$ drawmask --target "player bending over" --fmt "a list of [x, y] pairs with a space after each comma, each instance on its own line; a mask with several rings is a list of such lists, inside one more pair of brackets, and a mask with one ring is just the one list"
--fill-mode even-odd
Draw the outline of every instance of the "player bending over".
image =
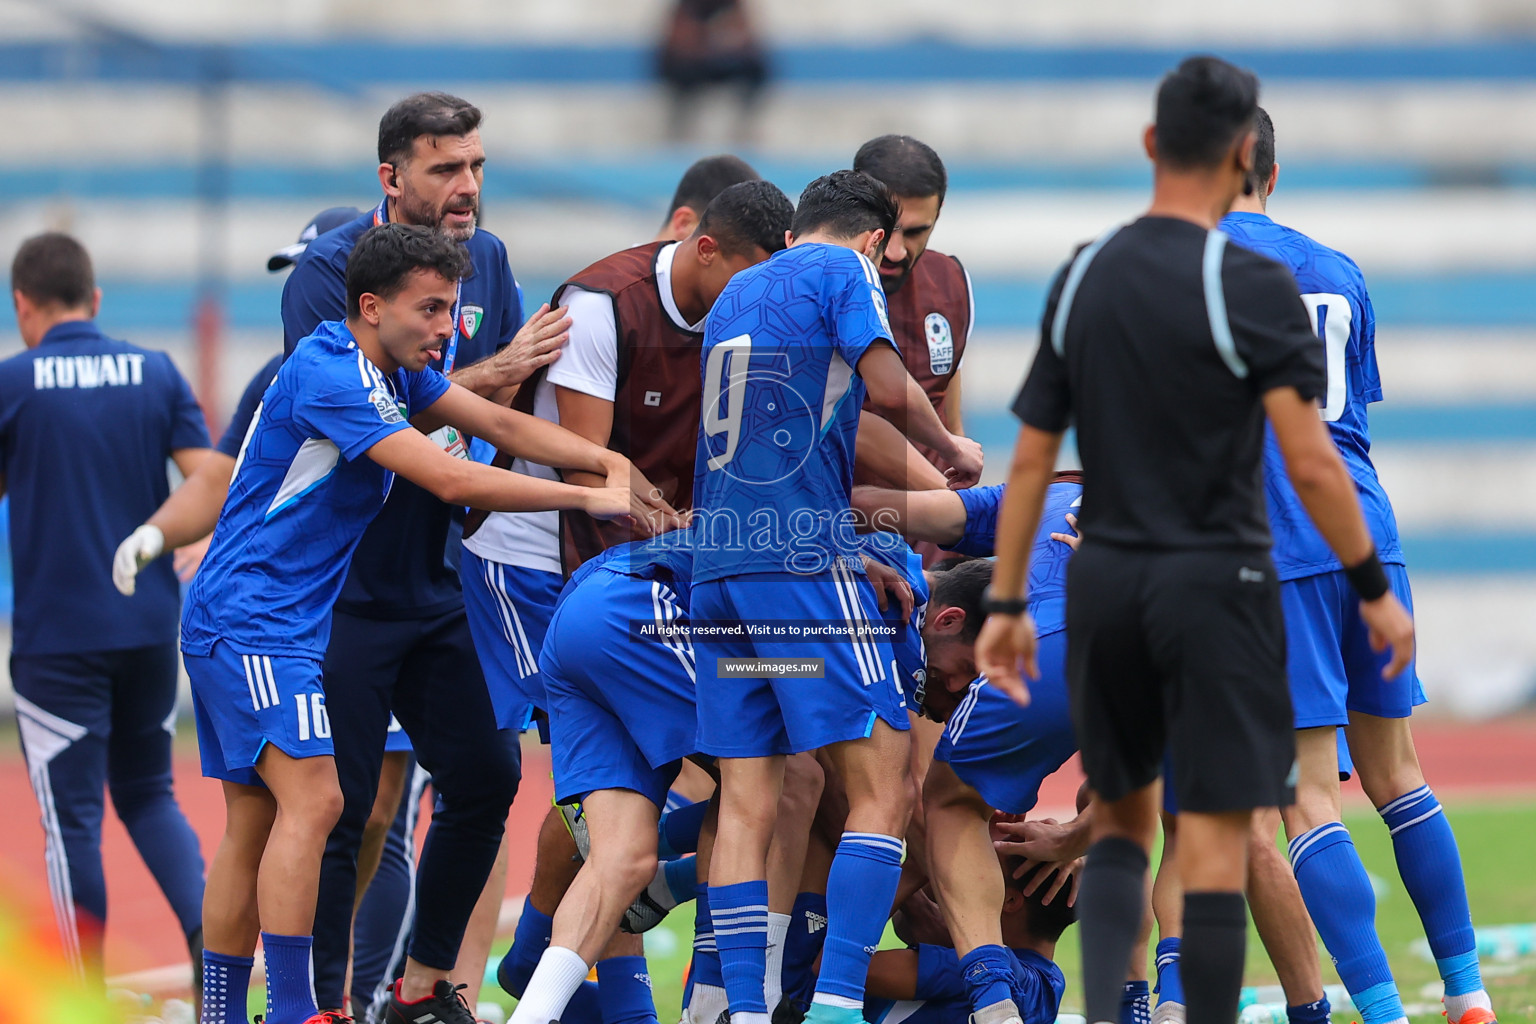
[[[320, 857], [341, 802], [320, 674], [333, 604], [357, 543], [399, 473], [450, 503], [509, 509], [580, 508], [605, 517], [646, 517], [651, 508], [629, 488], [630, 463], [560, 429], [487, 402], [425, 368], [451, 334], [455, 284], [468, 267], [462, 248], [428, 229], [392, 224], [369, 230], [348, 261], [348, 320], [326, 323], [302, 342], [268, 389], [237, 463], [230, 494], [205, 560], [190, 590], [182, 627], [182, 647], [192, 684], [204, 773], [223, 781], [227, 814], [225, 834], [213, 863], [205, 906], [204, 1024], [243, 1021], [246, 986], [258, 932], [266, 955], [269, 1024], [344, 1019], [316, 1012], [309, 953]], [[422, 433], [446, 424], [549, 464], [601, 474], [610, 486], [590, 489], [507, 474], [450, 456]]]

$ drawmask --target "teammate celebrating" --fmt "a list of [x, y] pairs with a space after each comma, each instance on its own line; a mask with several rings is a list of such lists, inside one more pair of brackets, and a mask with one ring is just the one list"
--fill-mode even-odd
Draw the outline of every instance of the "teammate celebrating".
[[1075, 421], [1084, 471], [1083, 544], [1070, 563], [1067, 615], [1072, 712], [1089, 781], [1100, 800], [1079, 903], [1087, 1019], [1093, 1024], [1117, 1019], [1121, 989], [1144, 910], [1147, 856], [1157, 821], [1156, 786], [1167, 738], [1180, 814], [1178, 868], [1186, 891], [1182, 964], [1189, 1024], [1229, 1024], [1236, 1014], [1245, 948], [1246, 851], [1253, 808], [1290, 804], [1295, 748], [1283, 659], [1284, 634], [1261, 487], [1262, 424], [1267, 413], [1305, 506], [1348, 571], [1375, 641], [1394, 648], [1385, 674], [1396, 677], [1413, 655], [1413, 621], [1392, 594], [1345, 468], [1313, 406], [1326, 390], [1325, 364], [1291, 276], [1280, 265], [1228, 243], [1216, 225], [1249, 179], [1258, 84], [1252, 75], [1215, 58], [1195, 57], [1164, 78], [1144, 144], [1155, 165], [1153, 201], [1147, 215], [1085, 247], [1057, 277], [1042, 320], [1041, 344], [1014, 409], [1023, 421], [1000, 517], [997, 565], [977, 658], [991, 683], [1027, 700], [1019, 664], [1036, 676], [1034, 630], [1026, 611], [1024, 571], [1064, 429]]
[[[704, 344], [703, 407], [694, 489], [694, 619], [729, 625], [771, 608], [780, 621], [843, 624], [846, 638], [815, 645], [741, 634], [699, 638], [699, 745], [720, 760], [722, 791], [718, 837], [710, 867], [709, 901], [730, 1007], [737, 1024], [767, 1024], [764, 988], [767, 912], [766, 862], [786, 753], [823, 748], [846, 788], [850, 810], [828, 882], [828, 939], [810, 1015], [819, 1021], [859, 1020], [870, 949], [878, 942], [899, 875], [908, 815], [906, 713], [896, 681], [888, 675], [891, 648], [868, 628], [877, 602], [862, 572], [848, 506], [856, 429], [866, 387], [875, 407], [906, 423], [909, 436], [934, 448], [959, 482], [975, 481], [982, 466], [979, 446], [946, 430], [894, 349], [874, 264], [898, 217], [895, 201], [884, 185], [860, 172], [843, 171], [812, 181], [800, 198], [788, 250], [732, 279], [709, 316]], [[800, 665], [810, 652], [825, 659], [825, 678], [811, 681], [764, 677], [758, 659], [782, 654]], [[729, 659], [744, 658], [758, 671], [731, 675]]]
[[[1453, 1024], [1487, 1024], [1495, 1019], [1482, 983], [1460, 858], [1453, 832], [1419, 767], [1409, 724], [1412, 707], [1425, 700], [1412, 663], [1394, 681], [1381, 678], [1386, 656], [1375, 651], [1339, 561], [1307, 516], [1273, 436], [1264, 450], [1267, 499], [1287, 630], [1287, 663], [1295, 712], [1299, 771], [1296, 803], [1283, 811], [1294, 872], [1314, 921], [1365, 1024], [1401, 1024], [1405, 1013], [1374, 923], [1375, 893], [1341, 817], [1336, 728], [1347, 725], [1350, 752], [1363, 787], [1390, 830], [1400, 875], [1421, 916], [1445, 989], [1446, 1014]], [[1320, 413], [1351, 474], [1394, 595], [1408, 608], [1412, 599], [1391, 505], [1369, 456], [1368, 405], [1383, 398], [1374, 349], [1374, 311], [1359, 269], [1348, 257], [1272, 220], [1264, 213], [1279, 176], [1273, 122], [1259, 109], [1250, 195], [1240, 198], [1221, 225], [1234, 242], [1283, 263], [1293, 272], [1327, 359], [1327, 390]]]
[[[385, 224], [366, 233], [348, 261], [348, 320], [327, 323], [297, 348], [268, 390], [241, 453], [230, 495], [183, 615], [182, 644], [193, 685], [204, 773], [224, 781], [227, 819], [204, 914], [208, 951], [204, 983], [204, 1024], [244, 1020], [245, 985], [259, 928], [267, 960], [269, 1022], [295, 1024], [318, 1017], [312, 985], [310, 939], [323, 843], [342, 807], [319, 668], [348, 561], [398, 473], [449, 502], [507, 508], [582, 507], [602, 516], [645, 516], [649, 508], [627, 488], [632, 468], [626, 460], [555, 427], [491, 404], [426, 368], [455, 332], [453, 295], [469, 261], [462, 248], [430, 229]], [[589, 488], [512, 476], [450, 456], [422, 433], [448, 424], [534, 458], [601, 475], [610, 486]], [[458, 1002], [448, 981], [438, 981], [433, 999], [450, 1007]], [[434, 1019], [470, 1019], [460, 1003], [455, 1017], [432, 1010]]]
[[[421, 763], [432, 775], [438, 801], [417, 877], [416, 917], [398, 997], [406, 1001], [425, 1000], [457, 964], [464, 929], [495, 865], [505, 818], [519, 781], [519, 749], [496, 731], [483, 674], [471, 637], [457, 570], [459, 510], [405, 480], [400, 480], [360, 542], [336, 608], [324, 676], [334, 727], [336, 765], [345, 803], [325, 855], [316, 925], [316, 992], [327, 1007], [341, 1007], [355, 896], [357, 850], [376, 795], [391, 712], [403, 723]], [[484, 158], [477, 107], [441, 92], [403, 98], [384, 113], [379, 124], [377, 174], [384, 197], [371, 212], [315, 240], [300, 257], [283, 290], [282, 312], [286, 352], [321, 323], [345, 318], [347, 259], [359, 237], [374, 224], [399, 223], [425, 226], [466, 247], [474, 271], [454, 289], [454, 331], [432, 363], [433, 370], [477, 394], [504, 403], [533, 369], [557, 358], [567, 325], [558, 311], [541, 310], [515, 338], [522, 316], [521, 300], [502, 241], [476, 225]], [[467, 457], [462, 439], [446, 430], [434, 438], [447, 451]], [[410, 1011], [417, 1018], [432, 1009], [424, 1003]], [[445, 717], [435, 709], [450, 706], [456, 714]]]
[[0, 491], [10, 495], [15, 598], [10, 668], [21, 740], [33, 789], [43, 813], [49, 883], [63, 952], [73, 970], [100, 985], [107, 896], [100, 849], [104, 786], [111, 790], [114, 808], [180, 924], [198, 973], [204, 867], [198, 843], [174, 797], [171, 763], [178, 672], [175, 641], [179, 594], [170, 565], [156, 566], [132, 600], [111, 590], [104, 569], [114, 543], [168, 496], [167, 458], [189, 477], [206, 457], [209, 444], [203, 413], [170, 357], [105, 337], [94, 322], [101, 301], [88, 252], [67, 234], [47, 233], [25, 240], [13, 258], [10, 281], [18, 328], [27, 350], [0, 363]]
[[884, 135], [863, 143], [854, 158], [853, 168], [884, 182], [898, 200], [900, 215], [878, 266], [894, 341], [910, 374], [922, 385], [942, 420], [953, 433], [962, 434], [960, 365], [974, 322], [974, 297], [969, 276], [956, 258], [927, 247], [941, 212], [947, 189], [947, 170], [935, 150], [920, 141], [904, 135]]

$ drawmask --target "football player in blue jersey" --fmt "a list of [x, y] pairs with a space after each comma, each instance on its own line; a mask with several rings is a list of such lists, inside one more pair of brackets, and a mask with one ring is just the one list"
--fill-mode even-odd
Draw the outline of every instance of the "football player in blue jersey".
[[[870, 963], [865, 1018], [874, 1024], [966, 1024], [973, 1019], [966, 975], [952, 935], [925, 894], [921, 893], [905, 903], [894, 922], [896, 932], [911, 948], [876, 951]], [[1060, 935], [1077, 919], [1071, 899], [1061, 891], [1074, 879], [1071, 871], [1044, 864], [1029, 864], [1017, 857], [1004, 859], [999, 873], [1005, 882], [998, 929], [1006, 948], [1022, 1024], [1055, 1024], [1067, 981], [1053, 958]], [[913, 913], [918, 900], [927, 901], [926, 913]]]
[[[858, 415], [867, 391], [873, 405], [906, 426], [906, 435], [934, 449], [960, 486], [976, 481], [981, 469], [980, 446], [945, 429], [893, 345], [875, 264], [897, 219], [896, 202], [884, 186], [859, 172], [840, 171], [811, 182], [799, 200], [787, 249], [734, 277], [709, 314], [702, 353], [704, 402], [695, 481], [693, 618], [742, 632], [695, 638], [699, 664], [699, 746], [720, 759], [722, 799], [708, 898], [734, 1024], [768, 1024], [764, 987], [767, 922], [766, 861], [786, 754], [821, 748], [848, 793], [849, 813], [828, 880], [828, 936], [810, 1017], [820, 1024], [861, 1020], [865, 975], [897, 885], [909, 812], [907, 718], [888, 643], [868, 632], [876, 602], [857, 555], [848, 504]], [[751, 666], [774, 656], [802, 663], [807, 656], [823, 658], [824, 678], [798, 679], [730, 674], [732, 664]], [[844, 636], [824, 643], [744, 634], [769, 612], [784, 626], [837, 624]]]
[[[1395, 680], [1381, 678], [1388, 656], [1372, 648], [1356, 601], [1336, 558], [1304, 512], [1271, 431], [1265, 449], [1266, 493], [1284, 609], [1300, 771], [1294, 806], [1283, 811], [1293, 869], [1312, 916], [1366, 1024], [1402, 1024], [1404, 1009], [1374, 925], [1375, 901], [1371, 884], [1341, 818], [1335, 728], [1344, 725], [1360, 782], [1391, 833], [1399, 873], [1419, 913], [1445, 987], [1445, 1009], [1451, 1024], [1489, 1024], [1495, 1017], [1481, 978], [1459, 854], [1450, 824], [1420, 771], [1408, 719], [1424, 697], [1413, 666]], [[1359, 267], [1348, 257], [1270, 219], [1265, 211], [1279, 176], [1272, 120], [1261, 109], [1250, 196], [1239, 198], [1220, 226], [1237, 243], [1281, 262], [1293, 272], [1326, 354], [1328, 385], [1321, 413], [1354, 481], [1392, 590], [1411, 609], [1411, 594], [1393, 510], [1371, 460], [1367, 407], [1383, 398], [1375, 354], [1375, 314]]]
[[[629, 488], [630, 463], [561, 429], [496, 406], [426, 368], [454, 331], [451, 309], [468, 258], [460, 246], [430, 229], [391, 223], [369, 230], [354, 249], [347, 270], [348, 319], [325, 323], [299, 345], [268, 388], [239, 455], [228, 499], [182, 616], [182, 647], [193, 690], [204, 773], [224, 781], [227, 821], [205, 907], [204, 1024], [242, 1020], [253, 947], [260, 933], [267, 963], [269, 1022], [287, 1024], [336, 1018], [315, 1010], [310, 952], [320, 856], [341, 804], [320, 673], [334, 604], [360, 536], [381, 506], [396, 473], [454, 504], [519, 509], [574, 507], [648, 522], [649, 500]], [[449, 455], [424, 434], [447, 425], [522, 451], [534, 459], [601, 475], [608, 485], [594, 489], [515, 477]]]

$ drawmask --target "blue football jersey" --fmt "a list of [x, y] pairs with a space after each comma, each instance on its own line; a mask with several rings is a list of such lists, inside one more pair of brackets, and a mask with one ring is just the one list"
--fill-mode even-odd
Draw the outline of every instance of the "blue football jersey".
[[598, 571], [606, 571], [648, 580], [661, 580], [669, 584], [684, 608], [688, 608], [691, 588], [693, 555], [686, 531], [673, 531], [653, 538], [616, 545], [578, 566], [563, 590], [567, 592]]
[[[1280, 262], [1292, 271], [1325, 351], [1328, 383], [1321, 413], [1356, 484], [1365, 518], [1383, 563], [1404, 563], [1394, 513], [1371, 460], [1367, 405], [1383, 400], [1374, 347], [1375, 333], [1374, 314], [1362, 274], [1352, 259], [1262, 214], [1239, 212], [1226, 216], [1220, 227], [1238, 244]], [[1267, 429], [1264, 459], [1268, 511], [1274, 539], [1273, 558], [1281, 581], [1337, 571], [1342, 567], [1309, 518], [1287, 476], [1284, 463], [1272, 430]]]
[[[1082, 484], [1070, 481], [1056, 481], [1049, 485], [1029, 562], [1028, 596], [1038, 635], [1043, 636], [1065, 629], [1066, 567], [1073, 550], [1065, 542], [1052, 540], [1051, 533], [1075, 533], [1065, 517], [1069, 514], [1077, 515], [1081, 505]], [[994, 554], [998, 513], [1005, 489], [1004, 484], [966, 489], [957, 492], [965, 506], [966, 524], [962, 539], [951, 549], [960, 553], [987, 558]]]
[[444, 376], [430, 369], [412, 373], [402, 370], [386, 376], [363, 355], [344, 322], [332, 320], [300, 343], [267, 389], [238, 459], [227, 499], [202, 566], [189, 590], [182, 626], [182, 646], [189, 653], [205, 655], [222, 639], [238, 652], [323, 658], [329, 635], [332, 610], [357, 543], [388, 495], [394, 475], [363, 455], [371, 446], [396, 431], [411, 429], [407, 419], [436, 402], [451, 386]]
[[703, 402], [694, 484], [695, 579], [705, 581], [742, 574], [827, 572], [838, 557], [855, 557], [858, 551], [850, 505], [856, 429], [866, 390], [854, 367], [872, 344], [892, 344], [883, 293], [874, 264], [858, 252], [833, 244], [806, 243], [791, 247], [734, 276], [709, 313], [702, 350]]
[[[890, 642], [903, 692], [910, 702], [914, 702], [926, 678], [926, 652], [922, 637], [922, 629], [931, 595], [921, 557], [905, 541], [893, 534], [875, 533], [862, 536], [863, 553], [901, 573], [913, 592], [913, 610], [909, 621]], [[890, 599], [883, 617], [887, 623], [898, 623], [901, 614], [899, 604]]]
[[[967, 1024], [972, 1008], [958, 953], [951, 947], [922, 944], [916, 947], [918, 955], [918, 973], [915, 992], [916, 1000], [895, 1004], [911, 1013], [900, 1018], [903, 1024]], [[1031, 950], [1009, 949], [1012, 971], [1010, 990], [1024, 1024], [1055, 1024], [1066, 985], [1064, 974], [1054, 962]], [[867, 1019], [883, 1023], [891, 1019], [888, 1008], [882, 1007]]]

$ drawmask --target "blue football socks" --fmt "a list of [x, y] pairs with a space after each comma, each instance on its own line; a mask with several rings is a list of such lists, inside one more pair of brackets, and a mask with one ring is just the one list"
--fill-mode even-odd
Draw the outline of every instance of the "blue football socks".
[[[513, 943], [498, 966], [497, 981], [509, 995], [520, 998], [550, 941], [552, 929], [552, 918], [538, 911], [527, 896], [515, 930]], [[568, 1003], [561, 1017], [562, 1024], [600, 1024], [601, 1018], [597, 984], [588, 981], [583, 983]]]
[[899, 879], [905, 847], [903, 839], [879, 833], [843, 832], [828, 875], [828, 926], [825, 947], [813, 1002], [841, 1008], [862, 1007], [871, 952], [881, 940]]
[[1452, 1023], [1473, 1006], [1492, 1009], [1481, 978], [1460, 855], [1453, 831], [1430, 787], [1423, 786], [1377, 809], [1391, 834], [1398, 871], [1420, 917], [1445, 990], [1447, 1013]]
[[1178, 936], [1160, 940], [1156, 947], [1156, 966], [1157, 976], [1156, 989], [1159, 1003], [1185, 1004], [1180, 965], [1181, 940]]
[[200, 1024], [247, 1024], [247, 1001], [250, 977], [253, 966], [253, 957], [233, 956], [205, 950], [203, 955], [202, 992], [203, 1001]]
[[1000, 945], [985, 945], [973, 949], [960, 959], [960, 966], [973, 1011], [978, 1012], [985, 1008], [1013, 998], [1012, 988], [1013, 972], [1010, 954]]
[[1147, 980], [1127, 981], [1124, 986], [1119, 1024], [1151, 1024], [1151, 1011], [1149, 987]]
[[1330, 1024], [1331, 1018], [1331, 1005], [1325, 994], [1321, 1000], [1306, 1004], [1291, 1006], [1286, 1007], [1288, 1024]]
[[313, 939], [310, 935], [292, 936], [261, 932], [265, 960], [267, 993], [267, 1024], [302, 1024], [317, 1013], [311, 963]]
[[710, 886], [708, 892], [711, 917], [733, 1024], [768, 1024], [764, 987], [768, 918], [766, 881], [756, 880], [734, 884]]
[[599, 960], [596, 965], [602, 1024], [656, 1024], [657, 1020], [647, 962], [645, 956], [620, 956]]
[[782, 975], [782, 996], [803, 1013], [808, 1008], [815, 988], [814, 963], [820, 954], [826, 937], [827, 917], [827, 903], [825, 893], [801, 892], [796, 897], [786, 938]]
[[679, 807], [661, 815], [658, 825], [658, 857], [663, 860], [671, 860], [689, 853], [696, 853], [701, 829], [710, 803], [706, 800]]
[[1345, 825], [1332, 821], [1294, 838], [1288, 848], [1295, 878], [1315, 925], [1361, 1015], [1364, 1024], [1389, 1024], [1405, 1017], [1401, 999], [1376, 930], [1374, 890]]

